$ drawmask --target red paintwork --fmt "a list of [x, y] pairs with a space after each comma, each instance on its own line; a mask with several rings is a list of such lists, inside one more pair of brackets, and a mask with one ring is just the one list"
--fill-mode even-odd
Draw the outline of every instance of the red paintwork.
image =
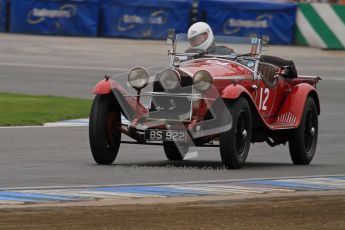
[[[95, 94], [107, 94], [111, 93], [113, 89], [120, 91], [122, 95], [126, 95], [128, 94], [124, 88], [118, 83], [116, 81], [109, 79], [111, 80], [103, 80], [97, 83], [93, 90], [94, 95]], [[128, 104], [134, 112], [136, 116], [136, 118], [139, 118], [143, 116], [148, 113], [148, 110], [141, 103], [137, 103], [137, 98], [135, 97], [126, 97], [126, 100]]]
[[[317, 95], [315, 87], [318, 81], [317, 77], [311, 78], [300, 77], [292, 80], [280, 78], [277, 83], [273, 88], [268, 87], [262, 80], [254, 81], [252, 73], [246, 68], [231, 61], [220, 59], [197, 59], [181, 66], [181, 70], [191, 75], [195, 74], [198, 70], [204, 69], [210, 72], [214, 78], [214, 85], [218, 90], [222, 98], [227, 99], [235, 99], [246, 93], [253, 103], [253, 107], [257, 110], [262, 120], [266, 127], [272, 130], [291, 128], [296, 128], [299, 126], [307, 96], [313, 91]], [[243, 80], [222, 80], [223, 76], [236, 78], [240, 75]], [[251, 86], [257, 85], [259, 89], [255, 90]]]
[[[188, 62], [182, 63], [179, 69], [184, 72], [191, 76], [200, 70], [206, 70], [211, 73], [214, 78], [214, 83], [213, 81], [214, 88], [210, 89], [205, 95], [206, 98], [217, 98], [220, 94], [223, 98], [230, 99], [235, 99], [243, 93], [247, 93], [249, 95], [255, 94], [255, 92], [248, 92], [247, 88], [251, 86], [254, 78], [252, 72], [247, 68], [243, 66], [225, 59], [211, 58], [202, 58], [194, 60]], [[212, 105], [212, 101], [203, 100], [193, 114], [197, 113], [197, 117], [201, 119]], [[239, 78], [240, 76], [241, 80], [241, 84], [233, 85], [234, 81], [230, 78]], [[230, 85], [235, 87], [226, 88]]]
[[[296, 120], [294, 121], [290, 124], [285, 126], [290, 127], [298, 127], [300, 123], [303, 114], [304, 108], [305, 103], [308, 96], [312, 92], [314, 92], [317, 96], [317, 93], [314, 87], [307, 83], [299, 83], [292, 88], [291, 91], [286, 98], [280, 110], [277, 115], [277, 117], [281, 116], [285, 114], [290, 113], [294, 114], [296, 116]], [[283, 124], [279, 124], [281, 125], [276, 125], [278, 129], [279, 128], [284, 128]], [[321, 106], [317, 104], [318, 108]], [[318, 99], [316, 102], [319, 103]]]
[[[267, 128], [273, 130], [298, 128], [303, 112], [306, 99], [312, 92], [315, 97], [318, 104], [318, 97], [316, 91], [316, 85], [319, 79], [315, 77], [299, 77], [292, 80], [280, 77], [274, 87], [268, 87], [262, 79], [258, 80], [254, 80], [253, 73], [247, 68], [233, 61], [219, 58], [202, 58], [182, 63], [178, 70], [192, 76], [199, 70], [206, 70], [211, 73], [214, 79], [214, 83], [210, 90], [204, 94], [205, 98], [209, 98], [214, 99], [220, 96], [224, 99], [232, 100], [244, 95], [250, 98], [249, 102], [259, 115], [259, 118]], [[189, 127], [194, 125], [204, 116], [208, 109], [212, 106], [213, 100], [204, 99], [199, 101], [194, 102], [193, 107], [192, 121], [185, 125]], [[118, 83], [112, 80], [107, 81], [103, 80], [98, 83], [92, 92], [99, 94], [105, 94], [110, 93], [112, 89], [116, 89], [124, 95], [128, 94]], [[148, 110], [140, 103], [138, 103], [136, 97], [126, 97], [126, 101], [136, 114], [135, 120], [131, 124], [135, 126], [138, 120], [142, 117], [148, 115]], [[147, 124], [154, 126], [154, 122], [151, 121]], [[253, 88], [253, 84], [257, 86], [257, 89]]]
[[112, 80], [103, 80], [99, 82], [98, 82], [94, 88], [93, 91], [94, 94], [109, 94], [111, 91], [111, 84]]
[[[221, 93], [221, 97], [225, 99], [235, 99], [239, 98], [242, 94], [245, 94], [249, 96], [252, 95], [247, 89], [249, 89], [248, 88], [242, 85], [243, 84], [232, 84], [227, 86]], [[254, 102], [252, 97], [250, 97], [252, 100]]]
[[188, 74], [192, 76], [198, 71], [201, 70], [206, 70], [212, 74], [215, 78], [219, 77], [228, 76], [226, 77], [237, 76], [241, 76], [245, 79], [253, 79], [253, 76], [251, 72], [246, 68], [231, 61], [223, 59], [209, 58], [200, 58], [202, 59], [198, 59], [183, 63], [181, 65], [179, 69]]

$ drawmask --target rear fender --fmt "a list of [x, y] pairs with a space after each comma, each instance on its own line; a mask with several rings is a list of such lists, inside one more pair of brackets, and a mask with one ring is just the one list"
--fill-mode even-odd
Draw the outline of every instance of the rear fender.
[[318, 114], [320, 114], [320, 106], [318, 94], [313, 86], [309, 84], [305, 83], [300, 83], [292, 88], [280, 110], [277, 116], [276, 126], [284, 126], [284, 123], [291, 127], [296, 128], [300, 125], [303, 114], [306, 101], [309, 96], [314, 99], [318, 110]]

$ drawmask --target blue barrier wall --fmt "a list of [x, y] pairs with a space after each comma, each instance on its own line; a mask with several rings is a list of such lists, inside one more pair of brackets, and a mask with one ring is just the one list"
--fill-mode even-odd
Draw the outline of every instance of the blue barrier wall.
[[14, 33], [24, 33], [41, 34], [60, 35], [87, 36], [96, 36], [98, 28], [99, 6], [99, 0], [11, 0], [11, 14], [10, 31]]
[[253, 33], [259, 35], [270, 35], [270, 43], [275, 44], [292, 44], [294, 36], [294, 28], [296, 21], [296, 15], [297, 5], [294, 3], [284, 3], [265, 0], [200, 0], [199, 17], [210, 25], [214, 33], [220, 35], [249, 36]]
[[175, 28], [177, 32], [186, 32], [189, 26], [191, 9], [192, 9], [192, 0], [103, 0], [103, 3], [101, 7], [100, 28], [100, 35], [108, 37], [148, 38], [152, 38], [157, 39], [166, 38], [166, 33], [169, 28]]
[[6, 23], [6, 12], [7, 8], [6, 4], [6, 0], [0, 0], [0, 32], [4, 32], [5, 31]]

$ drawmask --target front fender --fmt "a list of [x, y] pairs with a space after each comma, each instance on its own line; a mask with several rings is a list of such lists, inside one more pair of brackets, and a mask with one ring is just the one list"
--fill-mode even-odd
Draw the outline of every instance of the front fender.
[[221, 92], [221, 97], [224, 99], [229, 99], [233, 100], [238, 98], [243, 95], [244, 95], [252, 100], [252, 102], [254, 102], [251, 95], [246, 88], [241, 85], [237, 84], [232, 84], [228, 86]]
[[251, 108], [251, 112], [253, 113], [253, 118], [256, 122], [264, 124], [267, 127], [271, 129], [275, 129], [271, 125], [267, 123], [260, 113], [253, 98], [253, 97], [247, 89], [241, 85], [237, 84], [233, 84], [228, 86], [221, 92], [221, 97], [226, 100], [227, 99], [234, 100], [239, 98], [240, 97], [245, 97], [248, 101]]
[[125, 98], [125, 95], [129, 95], [128, 94], [124, 88], [117, 82], [113, 80], [109, 79], [110, 80], [104, 79], [106, 80], [99, 81], [96, 85], [93, 90], [93, 93], [99, 95], [108, 94], [112, 93], [114, 96], [114, 98], [119, 104], [121, 108], [121, 111], [126, 118], [130, 121], [131, 121], [135, 118], [141, 117], [142, 116], [148, 113], [148, 109], [139, 102], [138, 102], [136, 97], [130, 96], [131, 97], [127, 96]]
[[108, 94], [112, 92], [112, 82], [114, 81], [110, 80], [105, 80], [107, 79], [100, 81], [99, 81], [93, 89], [92, 93], [93, 92], [95, 94]]
[[281, 109], [278, 114], [277, 119], [278, 121], [280, 117], [280, 121], [284, 120], [283, 118], [287, 118], [285, 120], [289, 120], [289, 115], [292, 120], [292, 126], [296, 128], [299, 126], [302, 118], [306, 101], [308, 96], [312, 97], [314, 99], [317, 106], [318, 112], [320, 115], [320, 106], [318, 94], [315, 89], [315, 88], [310, 85], [311, 84], [304, 83], [300, 83], [292, 88], [291, 92], [288, 95]]

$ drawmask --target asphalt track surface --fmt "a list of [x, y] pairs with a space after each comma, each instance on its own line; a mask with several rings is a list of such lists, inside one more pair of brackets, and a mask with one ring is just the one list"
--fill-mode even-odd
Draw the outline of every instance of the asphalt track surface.
[[[11, 187], [95, 185], [173, 182], [236, 179], [283, 177], [320, 175], [345, 174], [345, 52], [332, 52], [309, 48], [272, 46], [267, 54], [276, 55], [295, 60], [299, 73], [309, 75], [319, 75], [323, 78], [318, 87], [321, 100], [321, 110], [318, 149], [311, 166], [292, 166], [287, 146], [270, 147], [265, 144], [252, 145], [246, 166], [240, 170], [225, 170], [221, 169], [219, 150], [215, 148], [198, 148], [198, 158], [178, 163], [172, 163], [166, 160], [162, 147], [158, 146], [122, 145], [117, 159], [114, 165], [106, 166], [95, 165], [91, 156], [88, 141], [88, 129], [84, 127], [60, 128], [0, 128], [0, 188]], [[15, 92], [40, 95], [59, 95], [86, 98], [92, 98], [91, 90], [95, 83], [107, 73], [122, 73], [134, 66], [165, 66], [168, 60], [166, 53], [168, 48], [163, 41], [145, 41], [114, 39], [96, 39], [48, 37], [0, 34], [0, 92]]]

